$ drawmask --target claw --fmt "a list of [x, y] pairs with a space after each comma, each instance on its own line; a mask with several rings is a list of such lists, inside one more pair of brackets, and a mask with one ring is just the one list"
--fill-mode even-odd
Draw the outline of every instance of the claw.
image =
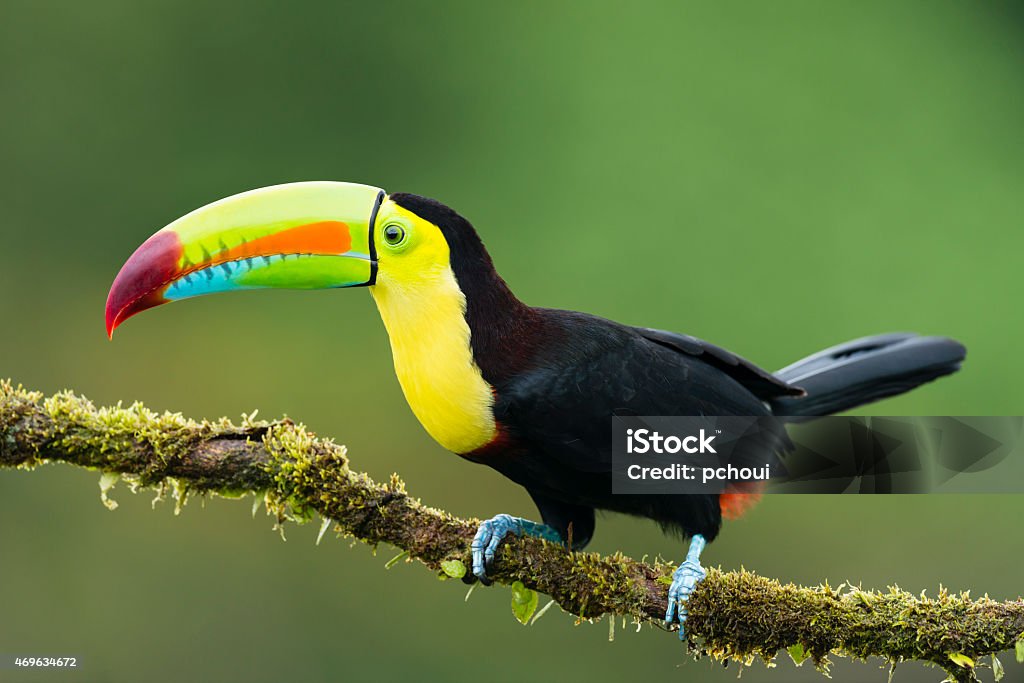
[[472, 574], [485, 585], [492, 583], [486, 578], [486, 568], [492, 564], [501, 541], [510, 533], [520, 536], [527, 535], [558, 543], [564, 542], [561, 536], [550, 526], [505, 514], [500, 514], [481, 523], [471, 544], [472, 558]]
[[686, 559], [673, 574], [673, 581], [669, 589], [668, 602], [665, 617], [666, 626], [671, 627], [675, 622], [679, 624], [679, 640], [685, 640], [685, 634], [684, 625], [687, 615], [685, 603], [698, 582], [706, 577], [707, 572], [701, 565], [699, 560], [700, 554], [707, 542], [701, 535], [694, 535]]
[[486, 567], [492, 564], [501, 541], [510, 533], [521, 535], [524, 531], [518, 519], [508, 514], [500, 514], [481, 523], [471, 545], [473, 574], [484, 583], [488, 583], [486, 575]]

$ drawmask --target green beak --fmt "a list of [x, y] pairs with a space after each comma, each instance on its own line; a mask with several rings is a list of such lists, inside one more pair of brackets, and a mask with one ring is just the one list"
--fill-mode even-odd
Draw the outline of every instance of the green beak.
[[263, 188], [225, 198], [194, 211], [168, 225], [144, 242], [122, 267], [109, 292], [106, 308], [106, 324], [108, 335], [127, 318], [146, 309], [175, 300], [224, 291], [266, 288], [316, 289], [373, 285], [377, 267], [373, 239], [374, 218], [385, 195], [382, 189], [365, 185], [336, 182], [304, 182]]

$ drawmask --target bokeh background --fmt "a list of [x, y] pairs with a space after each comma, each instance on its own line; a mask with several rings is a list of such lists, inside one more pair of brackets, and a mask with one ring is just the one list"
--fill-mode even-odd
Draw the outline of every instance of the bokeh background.
[[[460, 461], [433, 443], [408, 411], [392, 371], [386, 335], [367, 292], [261, 292], [190, 301], [135, 318], [108, 342], [101, 323], [106, 290], [124, 259], [153, 231], [200, 204], [252, 187], [308, 179], [353, 180], [437, 197], [473, 219], [514, 291], [529, 303], [584, 310], [622, 321], [688, 332], [726, 346], [769, 368], [856, 336], [902, 329], [955, 336], [971, 349], [963, 373], [875, 407], [875, 414], [1020, 414], [1024, 409], [1020, 280], [1024, 162], [1024, 14], [1019, 3], [967, 2], [724, 3], [639, 2], [147, 2], [0, 0], [0, 375], [50, 393], [69, 386], [102, 404], [137, 400], [197, 417], [287, 414], [348, 445], [355, 465], [381, 478], [397, 470], [422, 500], [464, 516], [536, 515], [526, 494], [492, 471]], [[688, 660], [671, 635], [620, 628], [611, 644], [606, 623], [578, 625], [555, 609], [529, 629], [512, 619], [507, 588], [479, 589], [464, 603], [465, 588], [403, 562], [384, 570], [394, 551], [327, 539], [315, 548], [316, 524], [291, 528], [284, 543], [247, 501], [192, 501], [182, 514], [118, 487], [115, 513], [101, 506], [96, 474], [53, 465], [31, 472], [0, 472], [0, 652], [79, 655], [84, 667], [77, 674], [0, 671], [2, 680], [149, 681], [300, 681], [419, 680], [492, 681], [735, 680], [736, 670]], [[770, 497], [745, 519], [729, 525], [705, 561], [804, 583], [859, 581], [867, 588], [952, 589], [1006, 599], [1020, 594], [1022, 496]], [[601, 519], [592, 549], [680, 557], [684, 550], [649, 523], [614, 516]], [[820, 680], [784, 657], [773, 671], [757, 665], [743, 674], [746, 681]], [[837, 681], [886, 680], [884, 669], [839, 661]], [[905, 664], [898, 681], [936, 681], [942, 672]], [[1024, 678], [1007, 655], [1008, 680]]]

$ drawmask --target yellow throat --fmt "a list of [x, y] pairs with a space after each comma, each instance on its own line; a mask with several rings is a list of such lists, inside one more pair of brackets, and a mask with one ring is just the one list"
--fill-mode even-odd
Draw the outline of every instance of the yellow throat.
[[381, 207], [377, 225], [397, 220], [408, 226], [415, 248], [399, 254], [380, 253], [377, 281], [370, 289], [389, 336], [396, 373], [406, 399], [417, 418], [432, 438], [448, 450], [461, 454], [469, 453], [491, 442], [497, 433], [493, 413], [493, 389], [484, 379], [473, 357], [470, 342], [471, 332], [465, 317], [466, 301], [450, 266], [448, 244], [437, 227], [387, 200]]

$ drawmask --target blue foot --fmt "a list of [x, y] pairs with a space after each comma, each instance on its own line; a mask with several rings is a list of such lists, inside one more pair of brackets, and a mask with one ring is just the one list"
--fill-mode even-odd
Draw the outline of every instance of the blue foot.
[[673, 574], [673, 581], [669, 589], [668, 598], [668, 605], [665, 617], [666, 626], [670, 627], [678, 621], [680, 640], [685, 640], [684, 624], [687, 614], [685, 603], [698, 582], [706, 577], [707, 572], [701, 565], [699, 559], [701, 553], [706, 545], [705, 539], [700, 534], [692, 537], [686, 559]]
[[501, 541], [510, 533], [519, 536], [528, 535], [558, 543], [563, 543], [561, 536], [550, 526], [505, 514], [500, 514], [481, 523], [471, 545], [473, 574], [485, 584], [489, 583], [486, 576], [486, 568], [492, 564]]

